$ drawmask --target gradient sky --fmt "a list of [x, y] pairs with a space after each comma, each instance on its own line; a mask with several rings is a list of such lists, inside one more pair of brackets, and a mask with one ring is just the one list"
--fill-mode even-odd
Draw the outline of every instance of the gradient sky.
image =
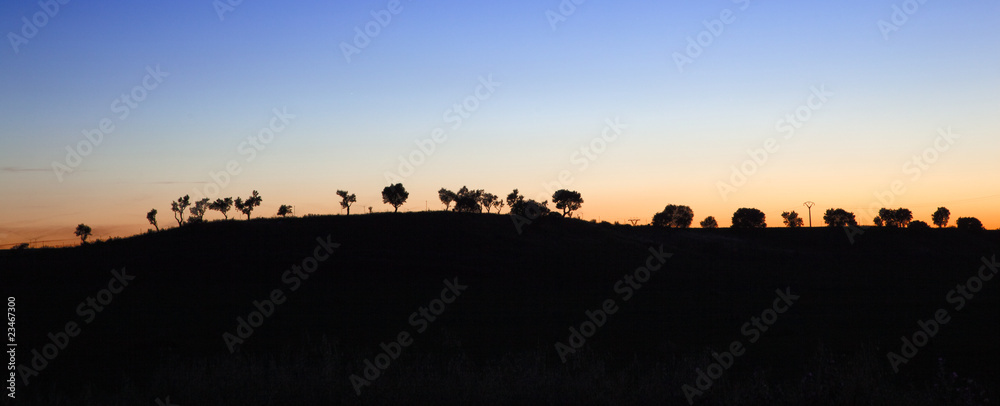
[[[436, 190], [466, 186], [504, 196], [516, 187], [529, 198], [550, 198], [545, 183], [582, 192], [581, 218], [624, 222], [633, 216], [647, 221], [667, 204], [691, 205], [697, 222], [712, 214], [726, 227], [737, 207], [757, 207], [766, 213], [769, 226], [780, 226], [780, 212], [793, 209], [807, 217], [803, 201], [814, 201], [813, 222], [819, 225], [824, 210], [839, 207], [855, 212], [861, 224], [872, 224], [867, 209], [897, 180], [905, 192], [885, 195], [890, 207], [907, 207], [927, 223], [936, 206], [948, 206], [953, 217], [976, 216], [990, 228], [1000, 228], [1000, 2], [918, 2], [888, 1], [794, 2], [672, 1], [660, 3], [588, 0], [570, 10], [558, 1], [457, 2], [401, 2], [384, 28], [372, 17], [393, 1], [243, 2], [220, 15], [213, 1], [68, 2], [49, 18], [38, 1], [15, 0], [0, 4], [0, 110], [0, 244], [70, 239], [76, 224], [87, 223], [98, 237], [136, 234], [149, 228], [144, 213], [156, 207], [161, 226], [171, 226], [170, 201], [188, 193], [197, 199], [231, 160], [241, 169], [214, 197], [262, 193], [263, 203], [254, 216], [273, 216], [280, 204], [294, 205], [298, 215], [341, 213], [335, 190], [346, 189], [359, 196], [354, 211], [392, 209], [379, 198], [387, 176], [439, 127], [448, 138], [401, 180], [411, 197], [401, 210], [442, 209]], [[67, 146], [75, 149], [104, 118], [115, 126], [72, 172], [57, 176], [52, 163], [66, 164]], [[772, 137], [778, 149], [725, 198], [718, 188]], [[267, 128], [278, 110], [294, 116], [251, 161], [240, 145]], [[626, 127], [584, 166], [581, 149], [597, 146], [609, 119]], [[348, 61], [341, 48], [367, 26], [378, 33]], [[810, 117], [786, 140], [782, 119], [796, 112]], [[706, 45], [679, 70], [675, 59], [700, 38]], [[480, 82], [489, 78], [500, 84], [485, 99], [472, 102]], [[931, 153], [940, 130], [958, 135], [945, 151]], [[120, 96], [132, 93], [145, 97], [122, 118]], [[479, 105], [456, 127], [453, 105]], [[814, 88], [831, 93], [824, 102], [806, 108]], [[157, 68], [167, 74], [159, 84], [145, 76]], [[879, 20], [892, 25], [896, 6], [896, 27], [884, 36]], [[921, 167], [910, 161], [920, 154], [934, 159]], [[728, 10], [734, 21], [712, 23]], [[156, 88], [136, 90], [145, 81]], [[562, 170], [572, 180], [559, 183]]]

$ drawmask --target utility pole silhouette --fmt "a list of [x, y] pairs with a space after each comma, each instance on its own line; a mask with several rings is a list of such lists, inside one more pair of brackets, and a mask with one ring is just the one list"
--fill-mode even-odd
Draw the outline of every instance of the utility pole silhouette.
[[632, 225], [633, 226], [637, 226], [638, 221], [642, 220], [639, 218], [629, 218], [628, 220]]
[[812, 227], [811, 212], [811, 208], [816, 204], [810, 201], [808, 201], [803, 204], [808, 208], [809, 212], [809, 227]]

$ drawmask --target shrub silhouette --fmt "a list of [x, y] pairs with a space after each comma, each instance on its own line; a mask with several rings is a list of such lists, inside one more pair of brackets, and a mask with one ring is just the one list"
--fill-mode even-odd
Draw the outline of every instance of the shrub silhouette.
[[386, 187], [382, 190], [383, 203], [389, 204], [394, 207], [394, 212], [398, 212], [398, 208], [405, 203], [409, 195], [401, 183], [397, 183]]
[[158, 232], [159, 230], [156, 219], [157, 210], [154, 208], [148, 212], [146, 217], [150, 224], [154, 226]]
[[562, 210], [563, 217], [572, 217], [572, 211], [579, 209], [584, 202], [580, 193], [575, 191], [570, 191], [565, 189], [560, 189], [553, 193], [552, 200], [555, 205], [556, 209]]
[[215, 210], [220, 212], [223, 214], [225, 219], [229, 219], [227, 213], [233, 206], [233, 200], [230, 196], [225, 198], [219, 198], [209, 205], [209, 210]]
[[454, 212], [481, 213], [483, 208], [480, 202], [484, 193], [483, 189], [475, 190], [471, 190], [464, 186], [456, 193]]
[[757, 209], [753, 208], [739, 208], [734, 214], [732, 218], [732, 228], [737, 228], [741, 229], [750, 228], [766, 228], [766, 217], [764, 213]]
[[844, 227], [850, 225], [856, 226], [857, 222], [854, 213], [845, 211], [844, 209], [839, 208], [835, 209], [828, 209], [825, 213], [823, 219], [829, 227]]
[[946, 227], [949, 221], [950, 217], [950, 212], [946, 207], [940, 207], [933, 213], [932, 218], [933, 224], [940, 228]]
[[290, 214], [292, 214], [292, 207], [289, 205], [281, 205], [278, 210], [277, 213], [278, 216], [284, 217]]
[[91, 227], [81, 223], [77, 227], [74, 234], [81, 238], [81, 243], [86, 243], [87, 238], [92, 235], [92, 231]]
[[671, 204], [666, 206], [664, 210], [654, 215], [652, 221], [652, 225], [657, 227], [678, 228], [688, 228], [693, 220], [693, 211], [689, 206], [681, 205], [675, 205]]
[[350, 206], [356, 202], [356, 194], [348, 194], [349, 191], [339, 190], [335, 193], [342, 198], [340, 203], [341, 207], [347, 210], [347, 215], [350, 215]]
[[974, 217], [961, 217], [956, 220], [956, 225], [958, 229], [977, 231], [980, 230], [984, 230], [985, 228], [981, 222], [981, 221]]
[[783, 219], [783, 223], [788, 227], [792, 228], [801, 227], [804, 225], [804, 221], [799, 216], [797, 212], [793, 211], [789, 212], [783, 212], [781, 215]]
[[918, 220], [910, 222], [909, 221], [907, 228], [912, 229], [929, 229], [931, 228], [926, 222]]
[[704, 219], [704, 220], [700, 222], [700, 226], [703, 228], [718, 228], [718, 224], [716, 220], [713, 216], [709, 216]]

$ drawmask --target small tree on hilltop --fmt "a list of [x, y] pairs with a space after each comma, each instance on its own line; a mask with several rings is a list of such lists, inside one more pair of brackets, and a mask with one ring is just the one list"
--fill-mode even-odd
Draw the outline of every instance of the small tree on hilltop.
[[229, 219], [227, 213], [233, 206], [233, 201], [232, 197], [228, 197], [224, 198], [218, 198], [208, 206], [209, 210], [214, 210], [218, 211], [223, 214], [225, 219]]
[[575, 191], [570, 191], [565, 189], [560, 189], [553, 193], [552, 200], [556, 208], [563, 211], [562, 215], [565, 217], [572, 217], [572, 211], [579, 209], [584, 202], [580, 193]]
[[451, 203], [455, 201], [457, 197], [456, 193], [453, 192], [442, 187], [438, 192], [439, 194], [439, 198], [443, 204], [447, 205], [446, 206], [445, 211], [449, 210]]
[[398, 212], [398, 208], [405, 203], [409, 195], [401, 183], [397, 183], [384, 188], [382, 192], [383, 202], [394, 207], [394, 212]]
[[171, 208], [174, 213], [175, 220], [177, 221], [179, 226], [183, 226], [184, 222], [183, 216], [185, 211], [190, 204], [190, 199], [189, 195], [185, 195], [184, 197], [178, 198], [176, 202], [171, 202]]
[[148, 212], [146, 217], [150, 224], [154, 226], [158, 232], [159, 230], [158, 225], [156, 220], [157, 210], [154, 208]]
[[704, 220], [700, 222], [700, 226], [703, 228], [718, 228], [718, 224], [716, 220], [713, 216], [709, 216], [704, 219]]
[[480, 189], [478, 190], [471, 190], [464, 186], [456, 193], [454, 212], [471, 212], [478, 213], [482, 212], [482, 206], [480, 203], [484, 191]]
[[940, 228], [946, 227], [949, 221], [950, 217], [950, 212], [947, 208], [943, 207], [939, 207], [933, 214], [932, 219], [933, 224]]
[[909, 229], [930, 229], [931, 227], [926, 222], [918, 220], [917, 220], [910, 222], [907, 227]]
[[479, 201], [489, 214], [493, 207], [497, 207], [499, 212], [499, 207], [495, 205], [498, 203], [502, 204], [502, 201], [495, 195], [491, 193], [483, 193]]
[[204, 198], [195, 202], [193, 207], [190, 208], [190, 214], [188, 222], [193, 223], [202, 222], [204, 214], [205, 214], [209, 207], [209, 198]]
[[783, 212], [781, 215], [783, 219], [784, 224], [788, 227], [792, 228], [801, 227], [803, 226], [804, 222], [794, 210], [790, 212]]
[[74, 234], [81, 238], [81, 243], [86, 243], [87, 238], [92, 235], [92, 231], [91, 227], [81, 223], [77, 227]]
[[981, 221], [974, 217], [961, 217], [956, 220], [956, 225], [958, 229], [977, 231], [985, 229]]
[[912, 213], [909, 209], [901, 208], [895, 210], [883, 208], [879, 210], [879, 216], [885, 224], [886, 227], [899, 228], [905, 228], [912, 219]]
[[844, 227], [849, 225], [856, 226], [857, 224], [854, 213], [845, 211], [844, 209], [839, 208], [837, 209], [828, 209], [823, 218], [827, 225], [831, 227]]
[[292, 207], [289, 205], [281, 205], [278, 210], [277, 215], [283, 217], [292, 214]]
[[757, 209], [753, 208], [739, 208], [734, 214], [732, 218], [732, 228], [766, 228], [766, 217], [764, 213]]
[[524, 196], [519, 194], [518, 189], [514, 189], [511, 193], [507, 195], [506, 200], [508, 206], [512, 211], [515, 205], [515, 204], [519, 202], [523, 202]]
[[356, 194], [348, 194], [348, 192], [343, 190], [339, 190], [335, 193], [342, 198], [340, 204], [343, 208], [347, 210], [347, 215], [350, 215], [350, 206], [356, 202]]
[[652, 220], [652, 225], [657, 227], [678, 228], [688, 228], [693, 220], [693, 211], [689, 206], [681, 205], [675, 205], [671, 204], [666, 206], [663, 211], [655, 214]]
[[249, 220], [253, 209], [261, 204], [262, 200], [258, 193], [258, 191], [254, 190], [251, 196], [244, 201], [239, 197], [237, 197], [234, 203], [237, 210], [241, 212], [247, 216], [247, 220]]

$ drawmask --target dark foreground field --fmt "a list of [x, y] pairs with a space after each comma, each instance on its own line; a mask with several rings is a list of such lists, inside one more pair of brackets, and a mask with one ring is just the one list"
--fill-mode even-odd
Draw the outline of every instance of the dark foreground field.
[[1000, 252], [1000, 232], [871, 229], [850, 238], [844, 229], [669, 230], [547, 218], [524, 227], [520, 235], [509, 216], [432, 212], [214, 222], [73, 248], [0, 251], [0, 295], [16, 297], [16, 400], [4, 395], [5, 404], [72, 405], [206, 405], [440, 403], [534, 404], [687, 404], [689, 398], [697, 404], [995, 404], [1000, 380], [1000, 278], [994, 278], [994, 256]]

